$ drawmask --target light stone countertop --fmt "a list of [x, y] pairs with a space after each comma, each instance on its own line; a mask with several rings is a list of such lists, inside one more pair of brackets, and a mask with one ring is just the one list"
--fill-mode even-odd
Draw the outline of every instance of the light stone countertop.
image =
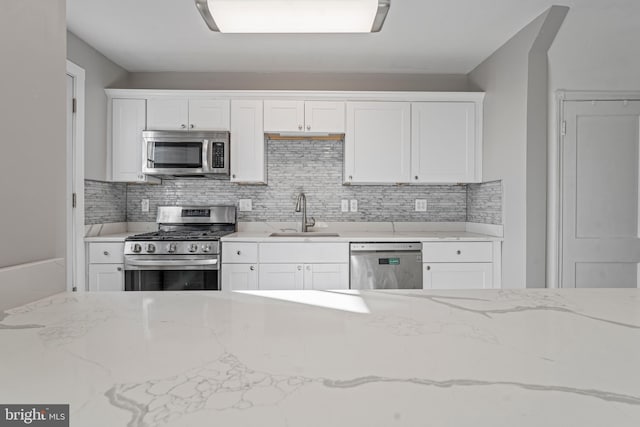
[[88, 236], [84, 238], [84, 242], [123, 242], [128, 237], [136, 234], [140, 234], [140, 232], [130, 231], [128, 232], [117, 233], [94, 236]]
[[0, 313], [0, 403], [70, 403], [72, 426], [112, 427], [123, 426], [294, 426], [317, 427], [400, 426], [637, 427], [640, 423], [640, 290], [581, 290], [389, 291], [323, 291], [181, 292], [64, 293]]
[[322, 234], [322, 231], [316, 232], [309, 232], [307, 236], [302, 237], [298, 236], [270, 237], [271, 232], [238, 232], [225, 236], [221, 240], [225, 242], [301, 242], [390, 242], [432, 241], [453, 241], [504, 240], [500, 237], [491, 236], [486, 234], [474, 233], [463, 231], [409, 231], [395, 232], [373, 231], [338, 231], [338, 237], [314, 237], [314, 233]]

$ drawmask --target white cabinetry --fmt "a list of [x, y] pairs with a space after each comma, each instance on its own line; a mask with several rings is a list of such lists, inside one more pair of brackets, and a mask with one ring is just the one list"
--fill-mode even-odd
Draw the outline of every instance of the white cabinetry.
[[411, 152], [411, 108], [409, 102], [348, 102], [346, 108], [347, 112], [346, 117], [344, 180], [347, 183], [377, 184], [392, 183], [408, 183], [410, 178]]
[[143, 143], [142, 134], [146, 126], [146, 101], [142, 99], [113, 99], [111, 103], [111, 136], [112, 158], [112, 181], [125, 182], [160, 182], [157, 178], [147, 176], [142, 173]]
[[230, 163], [231, 182], [252, 183], [266, 183], [265, 148], [263, 122], [263, 101], [251, 100], [232, 100], [231, 105], [231, 142]]
[[423, 258], [423, 288], [428, 289], [482, 289], [499, 287], [499, 282], [497, 276], [494, 281], [494, 268], [500, 264], [493, 254], [500, 255], [496, 250], [499, 246], [499, 242], [423, 242], [422, 254]]
[[258, 258], [257, 254], [258, 248], [258, 243], [248, 243], [222, 242], [222, 266], [221, 266], [222, 280], [221, 286], [222, 290], [254, 290], [258, 289], [258, 268], [257, 264]]
[[323, 133], [345, 133], [345, 102], [319, 101], [283, 100], [264, 100], [264, 132], [289, 132], [298, 133], [302, 132]]
[[412, 113], [411, 154], [411, 183], [442, 183], [479, 182], [481, 178], [481, 147], [477, 147], [479, 138], [476, 137], [476, 104], [472, 102], [420, 102], [411, 104]]
[[124, 291], [124, 261], [123, 257], [124, 249], [124, 243], [114, 242], [105, 243], [99, 242], [92, 242], [88, 244], [89, 260], [89, 266], [88, 270], [89, 280], [89, 291]]
[[148, 113], [147, 118], [149, 130], [229, 130], [230, 122], [230, 109], [228, 100], [198, 99], [154, 97], [148, 100]]
[[319, 242], [305, 243], [291, 242], [289, 243], [260, 243], [259, 248], [260, 274], [259, 289], [349, 289], [349, 244], [345, 242]]

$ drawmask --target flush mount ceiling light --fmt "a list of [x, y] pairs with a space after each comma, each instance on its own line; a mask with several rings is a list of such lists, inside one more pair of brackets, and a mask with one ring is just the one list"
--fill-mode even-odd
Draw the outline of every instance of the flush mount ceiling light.
[[195, 0], [196, 5], [207, 25], [212, 31], [228, 33], [363, 33], [380, 31], [390, 7], [390, 0]]

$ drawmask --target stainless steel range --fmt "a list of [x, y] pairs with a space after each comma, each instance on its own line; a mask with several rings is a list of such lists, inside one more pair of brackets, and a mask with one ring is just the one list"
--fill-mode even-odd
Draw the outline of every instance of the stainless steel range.
[[236, 206], [159, 206], [156, 222], [160, 225], [158, 231], [131, 236], [125, 240], [124, 258], [125, 274], [125, 291], [200, 290], [220, 290], [220, 237], [234, 232], [236, 228]]

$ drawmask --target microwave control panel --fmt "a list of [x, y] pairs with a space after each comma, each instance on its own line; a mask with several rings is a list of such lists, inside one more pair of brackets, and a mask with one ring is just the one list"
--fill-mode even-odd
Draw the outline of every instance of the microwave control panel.
[[225, 167], [224, 142], [216, 142], [212, 144], [212, 163], [211, 167], [216, 169]]

